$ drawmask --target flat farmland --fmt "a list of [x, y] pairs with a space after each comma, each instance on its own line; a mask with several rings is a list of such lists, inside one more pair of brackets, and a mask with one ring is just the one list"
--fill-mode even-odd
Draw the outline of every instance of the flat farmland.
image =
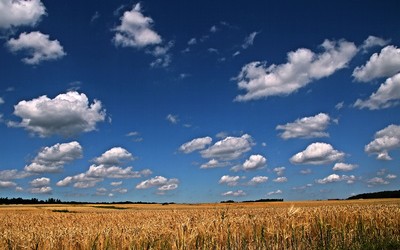
[[194, 204], [149, 205], [123, 204], [49, 205], [0, 205], [0, 249], [400, 249], [400, 199], [380, 199], [378, 200], [329, 201], [277, 202], [265, 203]]

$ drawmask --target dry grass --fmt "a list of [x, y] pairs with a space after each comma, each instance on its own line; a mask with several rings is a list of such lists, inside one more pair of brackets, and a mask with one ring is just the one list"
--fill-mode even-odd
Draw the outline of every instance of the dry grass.
[[130, 205], [102, 206], [96, 205], [74, 206], [57, 205], [47, 206], [0, 206], [0, 249], [400, 249], [400, 199], [387, 200], [310, 202], [294, 202], [234, 204], [168, 205]]

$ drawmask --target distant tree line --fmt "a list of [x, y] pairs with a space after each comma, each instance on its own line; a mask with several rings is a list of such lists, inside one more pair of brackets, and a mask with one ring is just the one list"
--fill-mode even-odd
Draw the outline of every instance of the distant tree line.
[[400, 198], [400, 190], [395, 190], [397, 191], [386, 191], [370, 193], [365, 193], [352, 196], [348, 198], [348, 200], [359, 199], [370, 199], [389, 198]]
[[50, 198], [46, 200], [40, 200], [36, 198], [29, 199], [17, 198], [0, 197], [0, 205], [22, 204], [160, 204], [164, 205], [175, 204], [174, 202], [166, 202], [162, 203], [152, 202], [144, 202], [140, 201], [136, 202], [129, 201], [109, 202], [88, 202], [66, 201], [62, 201], [59, 199]]
[[[249, 200], [238, 202], [238, 203], [242, 203], [259, 202], [281, 202], [285, 200], [281, 199], [259, 199], [257, 200]], [[222, 201], [219, 203], [237, 203], [234, 200], [227, 200], [226, 201]]]

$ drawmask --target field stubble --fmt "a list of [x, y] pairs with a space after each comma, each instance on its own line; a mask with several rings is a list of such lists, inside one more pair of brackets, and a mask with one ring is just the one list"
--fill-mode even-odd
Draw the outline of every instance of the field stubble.
[[163, 206], [159, 205], [79, 206], [0, 206], [0, 249], [400, 249], [400, 200], [350, 202], [319, 202], [309, 203], [305, 202], [291, 203], [238, 204], [222, 205], [215, 204], [203, 205], [175, 205]]

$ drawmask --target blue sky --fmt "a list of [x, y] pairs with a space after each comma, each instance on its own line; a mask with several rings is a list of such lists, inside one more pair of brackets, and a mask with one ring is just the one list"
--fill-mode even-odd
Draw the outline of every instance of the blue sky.
[[85, 201], [141, 201], [216, 202], [229, 199], [244, 200], [267, 198], [282, 198], [286, 200], [345, 198], [353, 194], [398, 189], [400, 170], [400, 62], [399, 3], [395, 1], [228, 1], [118, 1], [86, 1], [0, 0], [0, 153], [0, 196]]

